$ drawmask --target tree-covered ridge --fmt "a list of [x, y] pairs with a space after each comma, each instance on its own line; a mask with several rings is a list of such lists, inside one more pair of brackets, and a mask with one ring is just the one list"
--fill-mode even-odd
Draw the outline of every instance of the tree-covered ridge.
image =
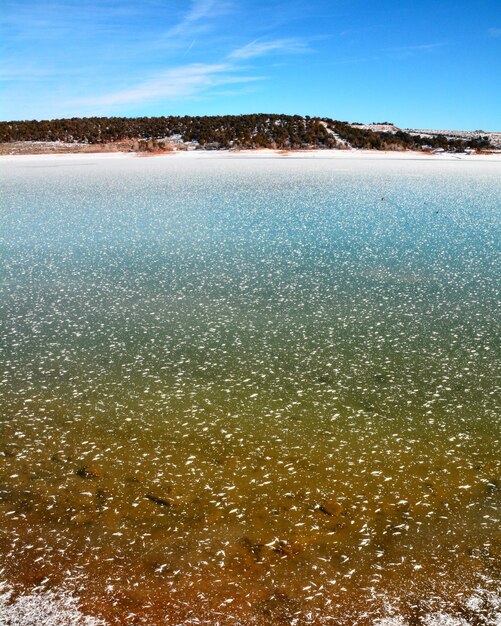
[[433, 148], [458, 149], [467, 147], [478, 148], [489, 147], [488, 138], [480, 137], [465, 141], [441, 136], [430, 138], [411, 135], [402, 131], [393, 132], [377, 132], [327, 118], [323, 118], [270, 114], [250, 114], [252, 115], [198, 116], [176, 117], [172, 116], [128, 118], [124, 117], [100, 117], [61, 119], [40, 121], [22, 121], [0, 122], [0, 142], [36, 141], [87, 144], [103, 144], [126, 140], [161, 140], [168, 141], [174, 138], [181, 143], [192, 142], [202, 147], [215, 149], [240, 148], [268, 148], [283, 149], [322, 148], [339, 148], [350, 146], [357, 148], [388, 149], [420, 149], [426, 145]]
[[309, 145], [324, 145], [328, 147], [335, 147], [336, 142], [319, 120], [297, 116], [267, 115], [244, 115], [240, 116], [181, 117], [101, 118], [76, 118], [46, 121], [28, 121], [0, 123], [0, 141], [57, 141], [83, 143], [103, 143], [128, 139], [161, 139], [179, 135], [183, 142], [195, 142], [201, 145], [218, 144], [222, 149], [235, 146], [250, 147], [269, 147], [274, 141], [277, 147], [301, 147]]

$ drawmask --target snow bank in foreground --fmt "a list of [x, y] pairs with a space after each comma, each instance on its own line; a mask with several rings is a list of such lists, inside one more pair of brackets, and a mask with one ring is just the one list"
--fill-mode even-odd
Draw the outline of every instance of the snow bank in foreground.
[[[441, 610], [431, 611], [420, 617], [419, 622], [423, 626], [501, 626], [501, 594], [484, 589], [478, 589], [474, 594], [467, 598], [462, 603], [462, 612], [465, 615], [452, 615]], [[411, 622], [403, 618], [397, 611], [393, 612], [390, 607], [387, 606], [388, 616], [374, 620], [373, 626], [411, 626]]]
[[[16, 594], [6, 585], [0, 582], [0, 626], [106, 626], [108, 622], [84, 614], [79, 608], [76, 600], [71, 594], [63, 590], [49, 591], [37, 590], [24, 594]], [[421, 626], [501, 626], [501, 594], [479, 588], [476, 593], [464, 600], [462, 604], [467, 616], [451, 615], [442, 611], [431, 611], [419, 617]], [[412, 622], [399, 615], [397, 611], [388, 606], [386, 607], [387, 616], [372, 620], [372, 626], [411, 626]], [[198, 620], [185, 622], [185, 626], [192, 623], [202, 623]], [[331, 617], [325, 623], [332, 624]]]
[[14, 595], [11, 589], [0, 583], [0, 626], [105, 626], [105, 622], [96, 618], [84, 615], [80, 610], [74, 598], [69, 594], [64, 592], [44, 591], [33, 591], [27, 594]]

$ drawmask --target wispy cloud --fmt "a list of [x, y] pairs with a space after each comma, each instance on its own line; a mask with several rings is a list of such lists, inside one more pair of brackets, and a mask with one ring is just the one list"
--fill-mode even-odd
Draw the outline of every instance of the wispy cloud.
[[[250, 73], [251, 68], [242, 64], [246, 60], [278, 54], [294, 54], [312, 52], [306, 41], [298, 38], [277, 38], [275, 39], [256, 39], [225, 54], [220, 54], [219, 59], [212, 63], [194, 63], [178, 65], [153, 74], [146, 80], [134, 83], [130, 87], [112, 90], [101, 94], [67, 102], [66, 106], [108, 110], [132, 104], [167, 101], [182, 98], [223, 93], [221, 86], [240, 85], [239, 89], [224, 90], [232, 94], [240, 93], [246, 84], [266, 79], [267, 77]], [[215, 16], [231, 10], [231, 4], [225, 0], [193, 0], [188, 10], [177, 23], [164, 33], [164, 39], [175, 45], [185, 44], [186, 48], [181, 58], [189, 52], [195, 43], [194, 33], [209, 28]]]
[[229, 2], [225, 2], [220, 0], [194, 0], [189, 10], [184, 19], [185, 22], [190, 23], [199, 20], [203, 18], [212, 17], [216, 14], [220, 14], [226, 12], [229, 8], [231, 6]]
[[173, 99], [196, 95], [222, 85], [251, 82], [260, 80], [264, 77], [246, 75], [237, 73], [235, 67], [227, 63], [217, 64], [193, 64], [175, 67], [155, 75], [149, 79], [130, 88], [111, 92], [98, 96], [81, 99], [77, 103], [82, 106], [106, 108], [134, 103], [140, 103], [165, 99]]
[[188, 10], [180, 20], [180, 21], [165, 32], [164, 37], [167, 39], [186, 36], [184, 35], [192, 36], [195, 30], [198, 32], [202, 29], [207, 29], [209, 21], [230, 11], [232, 6], [229, 1], [219, 0], [193, 0]]
[[490, 37], [497, 38], [501, 38], [501, 28], [497, 28], [493, 27], [488, 29], [487, 33]]
[[396, 61], [394, 60], [405, 61], [412, 57], [427, 53], [447, 45], [444, 41], [439, 43], [423, 44], [396, 47], [384, 48], [370, 55], [346, 57], [344, 58], [340, 57], [329, 61], [329, 65], [368, 64], [366, 63], [382, 62], [387, 63], [389, 60]]
[[255, 40], [235, 50], [229, 54], [229, 58], [244, 60], [274, 53], [294, 54], [310, 52], [312, 51], [308, 44], [302, 40], [294, 38], [281, 38], [283, 39], [265, 40]]
[[435, 49], [440, 48], [446, 45], [443, 41], [438, 43], [432, 43], [424, 44], [412, 45], [397, 47], [393, 47], [384, 49], [383, 52], [390, 53], [413, 53], [430, 51]]

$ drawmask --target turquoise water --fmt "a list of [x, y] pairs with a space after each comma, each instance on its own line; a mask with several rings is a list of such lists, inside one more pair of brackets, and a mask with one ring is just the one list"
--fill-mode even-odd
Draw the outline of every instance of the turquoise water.
[[501, 476], [500, 433], [500, 248], [501, 165], [486, 161], [310, 158], [210, 157], [117, 158], [77, 157], [13, 159], [3, 164], [2, 394], [4, 399], [2, 507], [7, 521], [2, 536], [5, 581], [17, 592], [73, 593], [83, 610], [112, 624], [355, 624], [438, 624], [439, 619], [460, 619], [452, 624], [495, 624], [499, 614]]

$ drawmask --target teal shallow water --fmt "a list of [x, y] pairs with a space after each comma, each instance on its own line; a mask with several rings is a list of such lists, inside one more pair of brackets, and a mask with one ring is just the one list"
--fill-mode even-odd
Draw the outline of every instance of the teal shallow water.
[[469, 623], [495, 623], [500, 553], [500, 256], [501, 168], [497, 163], [310, 159], [212, 158], [18, 160], [4, 164], [2, 341], [5, 370], [2, 383], [4, 402], [3, 511], [8, 519], [3, 537], [6, 581], [25, 592], [37, 587], [74, 591], [84, 609], [113, 623], [257, 623], [375, 623], [379, 618], [409, 623], [424, 616], [455, 615]]

